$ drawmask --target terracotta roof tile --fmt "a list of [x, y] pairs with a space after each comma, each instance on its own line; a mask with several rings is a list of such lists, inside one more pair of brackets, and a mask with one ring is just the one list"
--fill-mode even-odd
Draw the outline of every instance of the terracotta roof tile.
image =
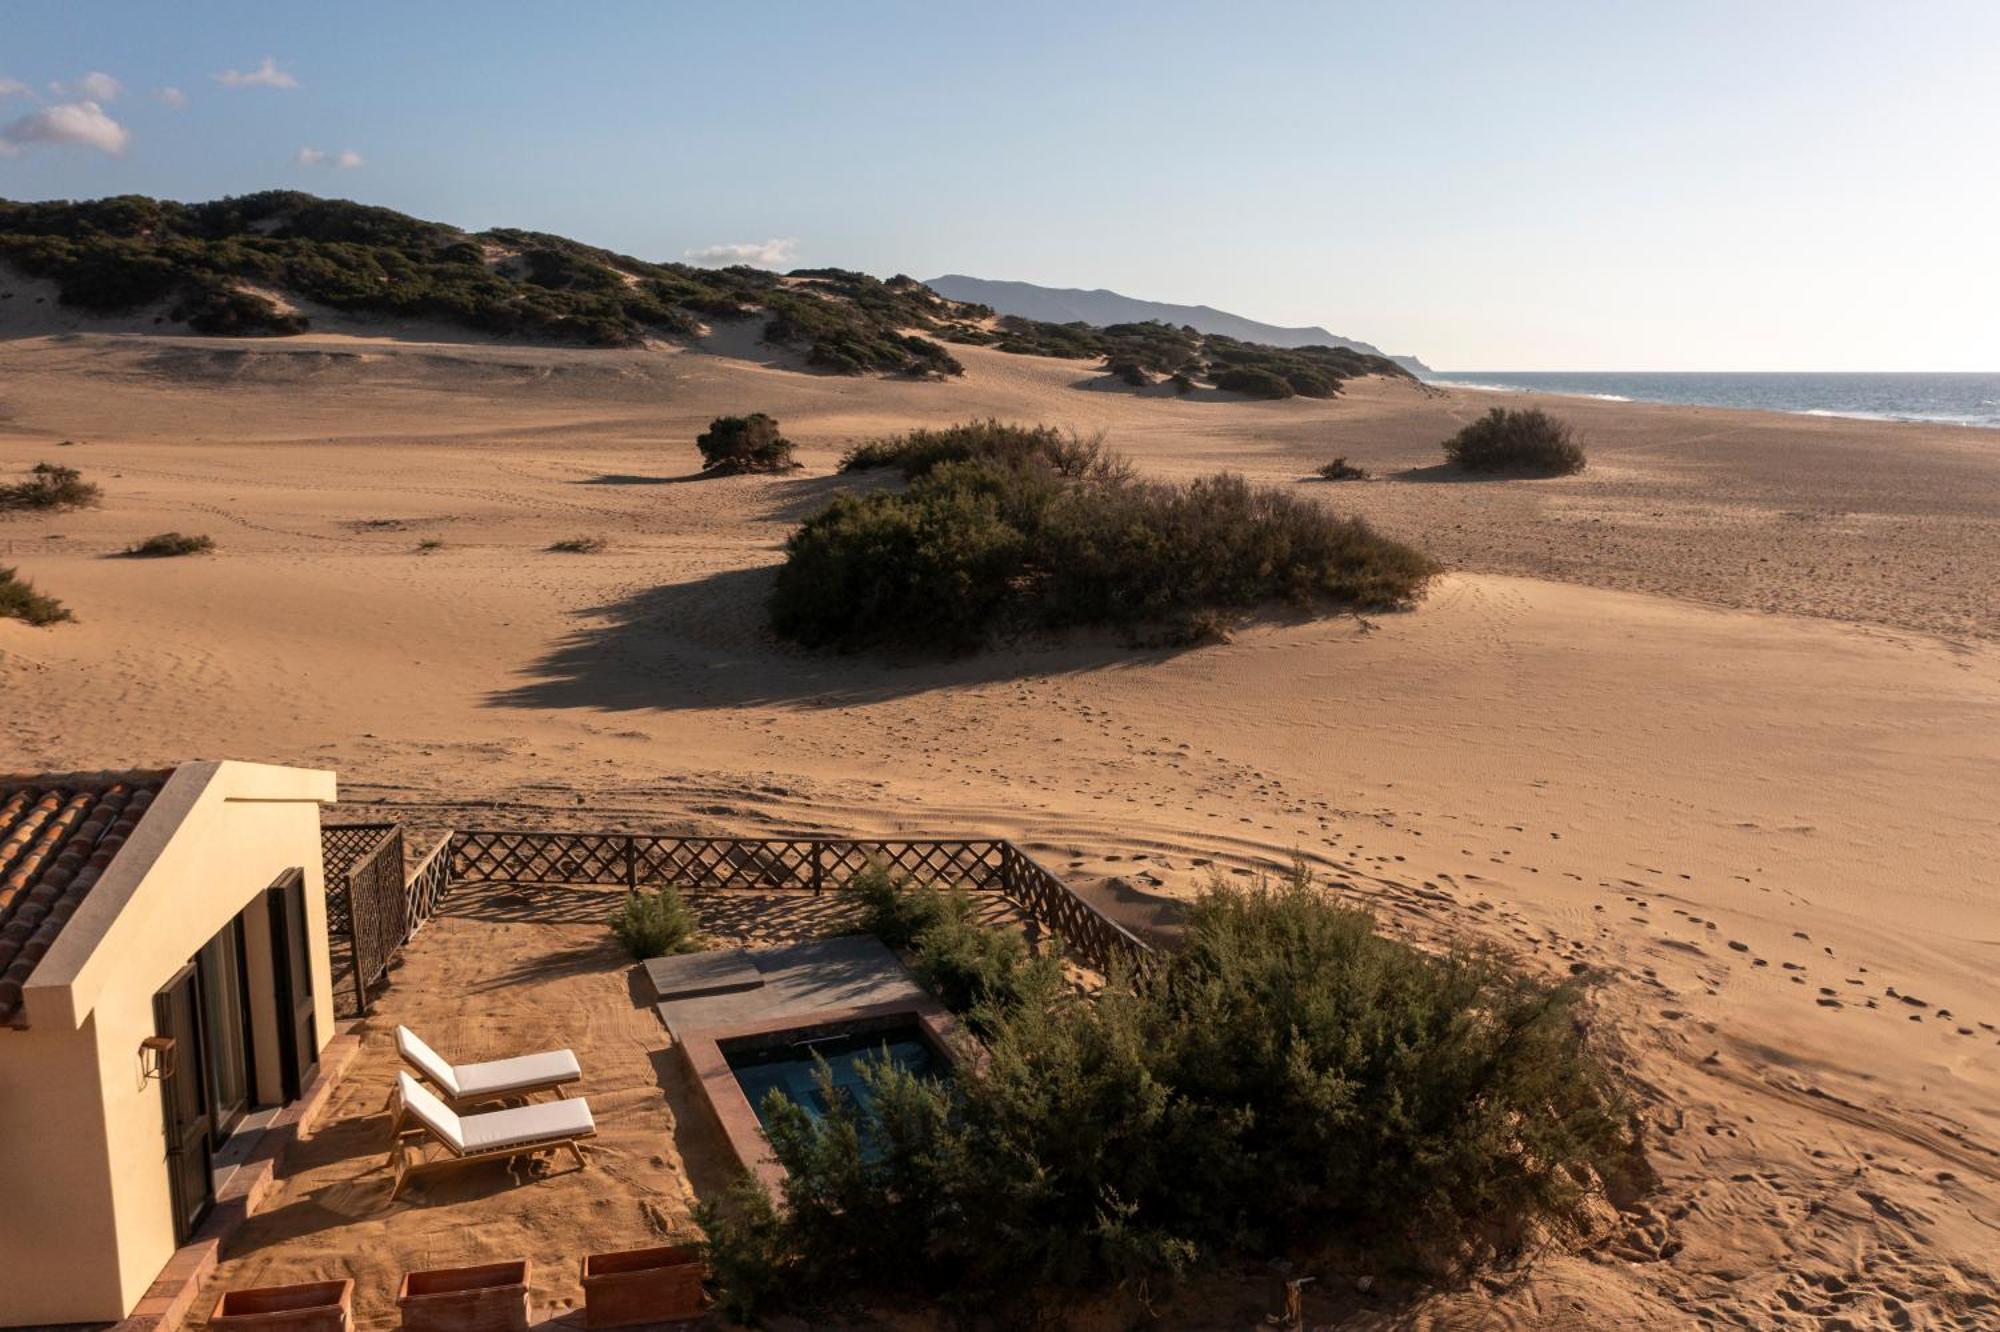
[[0, 776], [0, 1024], [21, 1025], [25, 982], [109, 865], [158, 794], [172, 770], [154, 770]]

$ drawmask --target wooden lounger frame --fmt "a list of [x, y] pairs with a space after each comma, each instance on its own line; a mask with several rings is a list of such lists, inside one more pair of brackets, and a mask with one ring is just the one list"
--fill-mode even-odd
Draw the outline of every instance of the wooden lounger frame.
[[[595, 1129], [579, 1134], [563, 1134], [476, 1152], [459, 1153], [411, 1115], [398, 1086], [391, 1093], [390, 1104], [393, 1141], [387, 1164], [396, 1170], [389, 1201], [394, 1202], [412, 1179], [447, 1173], [459, 1167], [567, 1149], [575, 1159], [579, 1170], [589, 1165], [580, 1143], [597, 1135]], [[444, 1156], [425, 1156], [426, 1145], [443, 1150]]]

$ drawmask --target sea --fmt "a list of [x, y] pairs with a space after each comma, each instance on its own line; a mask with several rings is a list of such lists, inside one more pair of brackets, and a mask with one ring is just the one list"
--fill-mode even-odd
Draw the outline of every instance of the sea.
[[1439, 371], [1425, 378], [1438, 385], [1495, 392], [1532, 392], [1622, 401], [1708, 406], [1872, 420], [1902, 421], [2000, 429], [2000, 373], [1577, 372]]

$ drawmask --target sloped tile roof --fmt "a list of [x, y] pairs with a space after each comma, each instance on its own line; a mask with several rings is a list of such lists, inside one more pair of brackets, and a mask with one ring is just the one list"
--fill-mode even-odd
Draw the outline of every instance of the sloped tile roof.
[[0, 1024], [21, 1025], [25, 983], [156, 798], [172, 769], [0, 776]]

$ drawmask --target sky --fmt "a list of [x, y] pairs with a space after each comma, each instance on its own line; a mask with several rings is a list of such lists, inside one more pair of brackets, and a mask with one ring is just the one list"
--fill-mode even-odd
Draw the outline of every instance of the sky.
[[927, 278], [954, 272], [1209, 305], [1278, 324], [1317, 324], [1444, 369], [2000, 370], [2000, 2], [1757, 2], [1425, 4], [899, 4], [449, 3], [12, 0], [0, 9], [0, 198], [23, 200], [137, 193], [192, 201], [279, 187], [356, 199], [475, 229], [502, 225], [554, 232], [650, 259], [846, 267]]

